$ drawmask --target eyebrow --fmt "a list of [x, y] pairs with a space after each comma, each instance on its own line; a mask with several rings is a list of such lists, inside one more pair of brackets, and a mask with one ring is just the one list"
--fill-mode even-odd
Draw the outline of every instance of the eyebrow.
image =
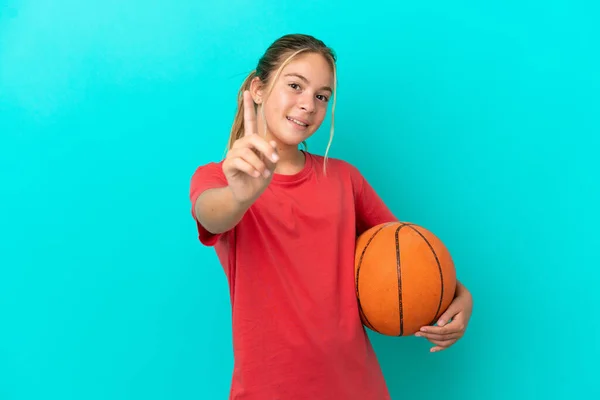
[[[293, 76], [294, 76], [302, 80], [306, 83], [308, 84], [309, 83], [308, 79], [301, 75], [297, 73], [289, 73], [285, 75], [286, 77]], [[325, 90], [326, 90], [332, 93], [333, 93], [333, 91], [329, 86], [325, 86], [320, 89]]]

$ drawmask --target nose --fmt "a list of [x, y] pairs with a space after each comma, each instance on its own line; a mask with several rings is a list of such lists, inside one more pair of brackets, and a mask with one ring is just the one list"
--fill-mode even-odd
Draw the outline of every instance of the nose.
[[309, 93], [306, 93], [301, 97], [299, 105], [300, 105], [300, 108], [309, 113], [310, 113], [314, 112], [316, 107], [315, 103], [315, 99], [313, 95]]

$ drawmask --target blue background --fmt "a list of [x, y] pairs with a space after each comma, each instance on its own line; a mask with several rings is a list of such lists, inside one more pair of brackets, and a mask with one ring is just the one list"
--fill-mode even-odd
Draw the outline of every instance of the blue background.
[[[595, 1], [374, 1], [352, 5], [342, 1], [251, 1], [131, 0], [127, 1], [1, 0], [0, 17], [0, 399], [120, 400], [125, 399], [226, 399], [232, 368], [229, 302], [225, 277], [212, 250], [200, 246], [190, 213], [189, 180], [197, 165], [220, 158], [226, 145], [239, 85], [271, 41], [287, 32], [313, 33], [338, 51], [339, 89], [332, 156], [345, 158], [358, 166], [400, 218], [427, 226], [445, 241], [454, 256], [459, 276], [475, 296], [475, 310], [466, 336], [450, 350], [430, 355], [428, 341], [416, 338], [388, 338], [370, 333], [394, 398], [488, 399], [600, 397], [592, 376], [598, 376], [599, 336], [597, 288], [599, 283], [598, 168], [600, 95], [599, 9]], [[309, 143], [310, 151], [325, 150], [330, 119]]]

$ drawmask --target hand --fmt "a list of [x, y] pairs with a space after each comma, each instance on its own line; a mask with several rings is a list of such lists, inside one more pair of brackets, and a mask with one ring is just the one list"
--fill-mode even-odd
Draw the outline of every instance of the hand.
[[274, 169], [279, 158], [276, 151], [276, 142], [269, 143], [258, 134], [256, 116], [253, 100], [249, 92], [244, 91], [244, 136], [236, 141], [228, 152], [223, 164], [223, 171], [235, 199], [241, 204], [247, 204], [253, 202], [265, 189], [271, 180]]
[[430, 349], [430, 352], [437, 352], [448, 348], [457, 342], [464, 335], [471, 316], [473, 304], [472, 296], [469, 292], [462, 284], [458, 283], [455, 297], [447, 309], [437, 321], [437, 326], [424, 326], [414, 336], [423, 337], [427, 339], [432, 343], [436, 345]]

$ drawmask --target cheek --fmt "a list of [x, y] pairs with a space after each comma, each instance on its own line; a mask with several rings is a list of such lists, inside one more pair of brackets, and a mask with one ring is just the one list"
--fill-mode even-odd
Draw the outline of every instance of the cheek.
[[268, 102], [264, 110], [264, 114], [265, 118], [269, 124], [273, 124], [279, 117], [281, 113], [277, 105], [273, 102], [269, 103]]
[[268, 121], [272, 122], [283, 117], [293, 107], [294, 103], [290, 97], [283, 94], [279, 94], [270, 97], [268, 102], [265, 105], [265, 116]]
[[324, 119], [327, 113], [327, 109], [328, 110], [326, 105], [324, 105], [320, 107], [317, 113], [317, 117], [320, 123], [321, 122], [324, 120]]
[[[273, 101], [269, 103], [265, 104], [264, 113], [264, 117], [266, 124], [266, 129], [270, 130], [271, 132], [279, 130], [282, 123], [282, 116], [283, 112], [277, 103]], [[263, 127], [258, 128], [262, 131]]]
[[284, 113], [288, 112], [290, 109], [294, 107], [296, 100], [293, 95], [284, 93], [281, 93], [278, 97], [276, 102], [276, 106], [275, 106], [279, 112]]

